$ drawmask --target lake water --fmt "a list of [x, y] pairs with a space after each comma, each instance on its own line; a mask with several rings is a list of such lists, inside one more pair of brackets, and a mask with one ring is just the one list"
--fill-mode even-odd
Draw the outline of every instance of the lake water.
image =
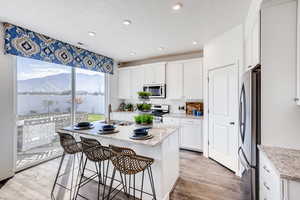
[[[71, 107], [71, 95], [30, 95], [18, 94], [17, 109], [18, 115], [26, 115], [34, 113], [48, 113], [48, 109], [51, 112], [69, 112]], [[99, 114], [103, 114], [105, 111], [105, 100], [104, 96], [100, 95], [77, 95], [77, 98], [80, 98], [82, 101], [81, 105], [77, 105], [77, 112], [85, 112]]]

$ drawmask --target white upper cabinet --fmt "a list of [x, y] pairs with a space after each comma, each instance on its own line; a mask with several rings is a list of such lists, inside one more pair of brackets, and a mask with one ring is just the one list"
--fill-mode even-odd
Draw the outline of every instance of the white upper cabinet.
[[245, 24], [245, 34], [244, 32], [245, 38], [245, 44], [244, 42], [245, 48], [245, 70], [251, 69], [253, 67], [260, 63], [260, 23], [260, 8], [261, 0], [257, 0], [252, 2], [249, 11]]
[[297, 105], [300, 105], [300, 20], [300, 5], [298, 2], [297, 7], [297, 51], [297, 67], [296, 71], [297, 75], [296, 88], [297, 88], [295, 101]]
[[197, 59], [199, 60], [194, 60], [186, 62], [184, 62], [183, 67], [183, 90], [184, 94], [183, 95], [185, 99], [203, 99], [203, 64], [202, 59]]
[[131, 76], [130, 80], [131, 84], [130, 86], [131, 91], [130, 94], [132, 99], [138, 99], [138, 94], [136, 93], [143, 90], [144, 78], [144, 68], [143, 68], [140, 66], [137, 67], [131, 69]]
[[168, 99], [203, 99], [203, 66], [202, 59], [195, 59], [191, 60], [187, 60], [181, 61], [171, 62], [166, 65], [165, 63], [160, 63], [150, 64], [139, 66], [133, 67], [121, 68], [118, 70], [119, 74], [119, 95], [118, 95], [120, 99], [138, 99], [137, 91], [142, 91], [145, 84], [166, 84], [166, 90], [167, 88], [166, 97]]
[[171, 62], [167, 64], [166, 73], [166, 83], [167, 87], [166, 88], [167, 90], [166, 95], [168, 99], [182, 99], [183, 97], [183, 63], [181, 63]]
[[131, 70], [127, 68], [123, 69], [119, 69], [118, 72], [119, 79], [118, 80], [118, 95], [120, 99], [130, 99], [131, 97], [131, 78]]
[[165, 63], [156, 63], [152, 64], [148, 64], [143, 66], [144, 72], [144, 84], [165, 84], [165, 78], [166, 74], [165, 70]]

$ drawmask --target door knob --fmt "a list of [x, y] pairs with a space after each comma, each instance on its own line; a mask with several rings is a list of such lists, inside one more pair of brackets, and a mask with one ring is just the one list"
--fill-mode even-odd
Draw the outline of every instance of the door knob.
[[228, 123], [231, 125], [232, 125], [236, 124], [233, 122]]

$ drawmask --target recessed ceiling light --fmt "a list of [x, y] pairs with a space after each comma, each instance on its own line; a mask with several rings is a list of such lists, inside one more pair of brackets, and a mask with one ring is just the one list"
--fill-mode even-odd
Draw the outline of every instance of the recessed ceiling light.
[[81, 46], [83, 46], [85, 44], [81, 42], [76, 43]]
[[96, 33], [91, 31], [87, 33], [90, 34], [88, 35], [93, 37], [96, 36]]
[[183, 4], [179, 3], [177, 3], [173, 5], [172, 8], [174, 10], [180, 10], [183, 6]]
[[197, 41], [193, 41], [192, 43], [193, 45], [197, 45], [199, 43]]
[[164, 47], [159, 47], [158, 50], [160, 51], [164, 50]]
[[123, 23], [124, 25], [128, 25], [132, 24], [132, 21], [130, 20], [124, 20]]
[[133, 56], [137, 54], [135, 52], [131, 52], [130, 55]]

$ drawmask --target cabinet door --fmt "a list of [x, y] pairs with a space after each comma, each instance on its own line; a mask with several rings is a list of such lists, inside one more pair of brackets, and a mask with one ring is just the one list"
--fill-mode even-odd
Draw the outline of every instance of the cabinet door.
[[144, 83], [147, 84], [164, 84], [165, 82], [165, 64], [163, 63], [156, 63], [154, 64], [144, 65]]
[[166, 94], [168, 99], [181, 99], [183, 96], [183, 64], [181, 63], [169, 63], [167, 64], [166, 83], [167, 87], [166, 85], [167, 92]]
[[131, 92], [130, 85], [130, 70], [128, 69], [121, 69], [117, 72], [119, 72], [119, 76], [118, 85], [119, 85], [118, 90], [119, 98], [124, 99], [129, 99], [130, 97], [130, 90]]
[[182, 124], [181, 133], [181, 145], [180, 143], [181, 148], [186, 149], [188, 149], [198, 151], [202, 151], [203, 142], [202, 141], [202, 126], [198, 124], [188, 124], [183, 122]]
[[196, 61], [188, 62], [184, 63], [183, 71], [184, 77], [184, 85], [183, 83], [184, 89], [183, 88], [185, 100], [186, 99], [203, 99], [203, 69], [202, 60], [198, 61]]
[[154, 79], [154, 71], [152, 67], [152, 65], [145, 65], [143, 66], [144, 70], [144, 84], [153, 84], [155, 82]]
[[154, 82], [157, 84], [164, 84], [165, 82], [165, 65], [164, 63], [161, 63], [153, 65], [154, 77]]
[[260, 17], [259, 13], [258, 13], [254, 21], [254, 23], [252, 27], [251, 38], [252, 54], [251, 52], [252, 58], [252, 65], [254, 66], [260, 63]]
[[143, 90], [144, 78], [144, 68], [142, 67], [139, 67], [131, 69], [131, 79], [130, 77], [131, 85], [131, 98], [134, 99], [138, 99], [138, 94], [136, 93]]

